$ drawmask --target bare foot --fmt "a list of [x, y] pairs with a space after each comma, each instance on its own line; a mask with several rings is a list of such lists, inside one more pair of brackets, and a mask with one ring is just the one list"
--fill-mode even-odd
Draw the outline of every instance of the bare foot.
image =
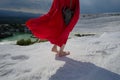
[[57, 47], [53, 46], [52, 50], [50, 51], [57, 53], [58, 53]]
[[59, 52], [58, 55], [60, 57], [66, 56], [71, 54], [70, 53], [68, 50], [68, 52], [62, 51], [63, 52]]

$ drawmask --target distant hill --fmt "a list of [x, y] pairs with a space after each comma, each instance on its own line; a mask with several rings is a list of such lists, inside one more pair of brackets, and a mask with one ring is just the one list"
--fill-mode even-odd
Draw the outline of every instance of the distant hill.
[[120, 16], [120, 12], [115, 12], [117, 13], [105, 13], [93, 14], [83, 14], [79, 15], [81, 16], [81, 19], [91, 19], [95, 18], [104, 17], [116, 16]]
[[0, 24], [4, 24], [17, 23], [26, 23], [24, 22], [31, 18], [37, 17], [43, 14], [36, 14], [23, 12], [12, 11], [4, 10], [0, 10]]

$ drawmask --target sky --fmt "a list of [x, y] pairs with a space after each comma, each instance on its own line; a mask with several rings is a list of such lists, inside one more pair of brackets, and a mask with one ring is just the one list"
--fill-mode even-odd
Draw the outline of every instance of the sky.
[[[44, 13], [48, 11], [51, 5], [53, 0], [0, 0], [0, 9], [5, 10], [20, 11], [24, 12], [39, 13]], [[120, 12], [120, 7], [119, 3], [120, 5], [120, 0], [80, 0], [80, 5], [81, 13], [103, 13], [116, 12]]]

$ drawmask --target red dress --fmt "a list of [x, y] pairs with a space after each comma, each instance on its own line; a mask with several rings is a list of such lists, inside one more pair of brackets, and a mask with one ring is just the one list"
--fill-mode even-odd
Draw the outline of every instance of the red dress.
[[77, 22], [79, 18], [80, 11], [79, 4], [79, 0], [72, 0], [72, 7], [70, 7], [74, 10], [74, 14], [69, 24], [69, 25], [66, 26], [64, 22], [63, 16], [62, 13], [62, 8], [65, 6], [69, 7], [70, 5], [70, 0], [53, 0], [53, 3], [48, 13], [44, 15], [37, 18], [33, 18], [29, 20], [26, 22], [26, 26], [31, 30], [32, 34], [35, 34], [33, 35], [40, 39], [45, 39], [49, 40], [52, 44], [55, 44], [59, 46], [60, 47], [64, 44], [66, 44], [69, 34], [70, 33]]

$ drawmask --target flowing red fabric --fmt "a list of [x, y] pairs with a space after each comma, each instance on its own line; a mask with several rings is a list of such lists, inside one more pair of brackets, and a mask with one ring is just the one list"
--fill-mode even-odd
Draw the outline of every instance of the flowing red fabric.
[[62, 11], [63, 7], [68, 6], [66, 7], [70, 7], [70, 0], [53, 0], [52, 6], [51, 7], [49, 11], [49, 12], [44, 15], [37, 18], [34, 18], [30, 19], [26, 22], [26, 26], [30, 29], [33, 35], [40, 39], [45, 39], [49, 40], [52, 44], [55, 44], [59, 46], [60, 47], [64, 44], [66, 44], [68, 37], [70, 33], [74, 27], [77, 22], [79, 18], [80, 10], [79, 4], [79, 0], [72, 0], [72, 4], [71, 8], [74, 10], [74, 14], [69, 24], [69, 25], [66, 26], [64, 22], [63, 15], [62, 16]]

